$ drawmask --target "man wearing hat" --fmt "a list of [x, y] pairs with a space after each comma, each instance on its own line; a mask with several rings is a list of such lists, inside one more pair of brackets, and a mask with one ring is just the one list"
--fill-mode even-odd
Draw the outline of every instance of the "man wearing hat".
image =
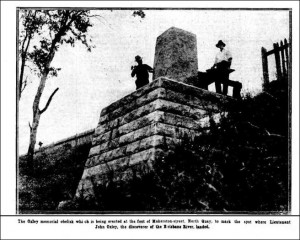
[[138, 64], [137, 66], [133, 66], [131, 67], [132, 71], [131, 75], [133, 78], [136, 74], [136, 82], [135, 80], [136, 85], [136, 89], [138, 89], [148, 84], [149, 82], [149, 72], [153, 73], [153, 69], [149, 66], [147, 64], [143, 64], [142, 62], [142, 58], [141, 57], [137, 55], [135, 58], [135, 60]]
[[223, 94], [227, 96], [228, 89], [228, 85], [226, 82], [229, 78], [229, 71], [231, 64], [232, 60], [232, 56], [230, 52], [224, 48], [227, 45], [221, 40], [220, 39], [216, 45], [216, 47], [220, 49], [220, 52], [216, 55], [215, 62], [211, 69], [216, 69], [217, 73], [216, 75], [217, 81], [215, 81], [216, 91], [217, 93], [221, 93], [221, 82], [217, 80], [221, 80], [223, 83]]

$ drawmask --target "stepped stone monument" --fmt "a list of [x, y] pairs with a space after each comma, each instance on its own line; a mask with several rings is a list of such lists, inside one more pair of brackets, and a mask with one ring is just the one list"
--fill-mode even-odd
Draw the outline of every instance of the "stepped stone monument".
[[[159, 37], [156, 49], [155, 58], [156, 79], [149, 84], [141, 88], [129, 95], [113, 103], [102, 110], [98, 125], [93, 136], [92, 145], [76, 194], [77, 198], [84, 195], [85, 199], [94, 194], [94, 188], [95, 184], [103, 183], [107, 178], [109, 173], [114, 172], [114, 179], [127, 179], [132, 175], [132, 171], [141, 168], [151, 169], [151, 162], [160, 160], [169, 154], [172, 149], [186, 137], [191, 139], [202, 134], [209, 126], [210, 117], [217, 118], [224, 111], [223, 107], [231, 99], [225, 96], [207, 91], [185, 83], [189, 77], [197, 72], [196, 35], [175, 28], [171, 28]], [[161, 76], [165, 73], [168, 77]]]
[[197, 77], [198, 71], [197, 44], [196, 35], [192, 33], [173, 27], [167, 30], [158, 37], [156, 43], [154, 64], [153, 66], [155, 70], [153, 77], [153, 79], [157, 79], [159, 77], [167, 77], [183, 83], [192, 84], [192, 82], [190, 79]]

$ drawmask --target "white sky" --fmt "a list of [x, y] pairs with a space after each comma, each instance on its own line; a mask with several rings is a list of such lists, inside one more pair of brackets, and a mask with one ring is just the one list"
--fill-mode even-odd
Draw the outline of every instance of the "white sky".
[[[215, 45], [221, 38], [233, 55], [232, 68], [236, 70], [229, 78], [243, 83], [244, 92], [257, 92], [261, 90], [262, 79], [261, 58], [261, 46], [271, 51], [273, 43], [289, 37], [289, 24], [288, 11], [268, 11], [190, 10], [144, 10], [147, 16], [143, 19], [132, 16], [133, 10], [103, 10], [94, 12], [104, 17], [101, 21], [93, 19], [94, 26], [90, 30], [90, 34], [96, 47], [91, 52], [87, 52], [84, 46], [79, 43], [74, 47], [61, 47], [54, 58], [53, 65], [62, 68], [57, 78], [48, 79], [41, 103], [39, 108], [43, 108], [49, 96], [56, 87], [60, 88], [53, 99], [48, 109], [41, 117], [37, 138], [37, 142], [42, 141], [45, 145], [61, 139], [96, 127], [98, 122], [101, 109], [135, 90], [135, 79], [131, 78], [130, 66], [135, 64], [134, 56], [139, 55], [143, 57], [144, 62], [152, 67], [154, 60], [154, 54], [156, 38], [163, 32], [173, 26], [197, 34], [198, 66], [198, 71], [204, 71], [213, 65], [214, 58], [218, 50]], [[36, 77], [29, 77], [33, 81], [23, 92], [19, 108], [19, 154], [26, 153], [29, 142], [29, 131], [28, 122], [32, 120], [32, 103], [38, 84]], [[271, 80], [275, 75], [275, 68], [269, 67]], [[272, 66], [271, 56], [268, 60]]]

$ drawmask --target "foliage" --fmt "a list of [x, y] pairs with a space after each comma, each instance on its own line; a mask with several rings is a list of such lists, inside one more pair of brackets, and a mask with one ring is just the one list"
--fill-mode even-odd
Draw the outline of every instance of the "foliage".
[[20, 62], [20, 72], [18, 84], [19, 84], [18, 89], [18, 95], [19, 99], [21, 98], [21, 94], [25, 89], [28, 83], [27, 82], [28, 76], [24, 81], [24, 75], [25, 67], [28, 67], [32, 72], [36, 72], [36, 70], [31, 68], [28, 64], [29, 58], [29, 50], [30, 44], [35, 34], [36, 34], [40, 31], [41, 27], [40, 21], [36, 18], [35, 18], [37, 11], [25, 10], [20, 14], [20, 20], [22, 29], [19, 34], [19, 57], [21, 61]]
[[[98, 18], [102, 16], [91, 14], [91, 11], [81, 10], [47, 10], [21, 9], [19, 13], [20, 30], [19, 35], [19, 52], [20, 64], [19, 68], [20, 72], [18, 94], [21, 99], [21, 94], [27, 85], [27, 78], [23, 80], [26, 66], [33, 73], [41, 77], [44, 73], [48, 73], [49, 76], [56, 77], [61, 68], [54, 67], [49, 65], [53, 58], [53, 54], [63, 45], [67, 44], [74, 47], [76, 42], [79, 42], [86, 46], [88, 51], [95, 47], [92, 43], [92, 39], [88, 35], [88, 29], [93, 26], [90, 20], [92, 17]], [[145, 14], [143, 10], [137, 10], [133, 12], [132, 16], [136, 17], [145, 18]]]
[[135, 17], [138, 16], [142, 18], [145, 18], [146, 15], [144, 11], [142, 10], [138, 10], [134, 11], [132, 15]]
[[62, 10], [21, 10], [21, 23], [24, 29], [21, 31], [21, 35], [20, 37], [22, 45], [28, 42], [28, 38], [34, 39], [33, 45], [27, 52], [23, 52], [21, 47], [21, 54], [26, 54], [26, 59], [32, 62], [37, 68], [39, 77], [40, 76], [48, 71], [50, 76], [56, 76], [60, 68], [55, 68], [47, 65], [51, 61], [55, 52], [64, 44], [68, 44], [74, 46], [77, 40], [86, 46], [88, 51], [91, 51], [92, 46], [87, 34], [88, 28], [92, 26], [89, 16], [90, 12], [88, 11]]
[[26, 156], [20, 158], [19, 165], [19, 208], [20, 212], [43, 211], [52, 210], [56, 209], [60, 201], [72, 199], [75, 193], [79, 181], [83, 171], [84, 165], [88, 155], [91, 143], [87, 143], [73, 148], [69, 145], [65, 145], [56, 149], [44, 150], [40, 153], [36, 153], [34, 160], [35, 170], [34, 175], [27, 173], [32, 171], [28, 168], [28, 163], [26, 160]]
[[25, 9], [20, 11], [19, 53], [20, 63], [19, 67], [20, 73], [18, 81], [18, 95], [20, 100], [21, 95], [28, 83], [28, 74], [24, 81], [25, 67], [27, 67], [33, 73], [40, 77], [44, 74], [51, 76], [57, 76], [58, 72], [62, 68], [56, 68], [50, 65], [55, 53], [62, 44], [67, 43], [74, 47], [75, 41], [79, 41], [85, 45], [89, 51], [94, 46], [90, 45], [91, 39], [88, 39], [87, 32], [88, 27], [92, 26], [89, 20], [89, 11], [52, 10], [31, 10]]

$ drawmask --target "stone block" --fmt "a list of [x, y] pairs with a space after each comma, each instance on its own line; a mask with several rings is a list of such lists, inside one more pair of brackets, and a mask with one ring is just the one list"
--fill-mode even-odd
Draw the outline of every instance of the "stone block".
[[149, 92], [154, 90], [162, 85], [162, 79], [158, 79], [155, 81], [153, 81], [144, 87], [139, 89], [136, 91], [124, 97], [117, 101], [102, 109], [100, 116], [103, 116], [110, 112], [111, 112], [123, 105], [131, 104], [132, 103], [138, 98], [149, 93]]
[[131, 111], [147, 104], [156, 99], [161, 98], [161, 95], [165, 94], [165, 90], [162, 88], [156, 88], [152, 91], [151, 91], [144, 95], [140, 96], [133, 101], [129, 103], [126, 101], [118, 101], [118, 104], [115, 105], [116, 108], [109, 112], [105, 110], [105, 115], [102, 110], [101, 115], [101, 116], [98, 124], [102, 124], [108, 121], [110, 121], [117, 118], [117, 117], [122, 116]]
[[116, 128], [124, 125], [132, 121], [149, 114], [155, 111], [155, 110], [159, 110], [157, 105], [158, 105], [159, 98], [134, 110], [129, 112], [126, 114], [122, 116], [116, 118], [110, 121], [103, 121], [101, 125], [97, 127], [97, 131], [96, 132], [97, 134], [101, 134], [114, 128]]
[[198, 73], [197, 45], [196, 35], [192, 33], [173, 27], [172, 27], [157, 37], [155, 52], [154, 67], [155, 71], [153, 76], [153, 80], [159, 77], [168, 77], [180, 82], [189, 83], [189, 78], [197, 77]]
[[187, 137], [191, 139], [191, 140], [195, 138], [196, 136], [200, 136], [202, 133], [202, 131], [199, 131], [191, 129], [175, 126], [163, 123], [157, 123], [156, 126], [156, 134], [161, 135], [168, 137], [170, 137], [176, 139], [183, 139]]
[[[127, 96], [113, 103], [106, 108], [102, 110], [98, 126], [101, 126], [103, 123], [111, 121], [130, 113], [135, 110], [148, 104], [157, 99], [163, 99], [171, 101], [177, 103], [188, 105], [192, 107], [196, 107], [203, 108], [203, 110], [218, 112], [222, 108], [226, 107], [230, 103], [234, 101], [231, 97], [227, 97], [222, 95], [213, 93], [190, 85], [180, 83], [166, 78], [160, 77], [154, 81], [150, 84], [146, 86], [147, 91], [142, 91], [138, 96], [135, 92], [128, 96], [134, 95], [134, 97], [129, 97]], [[97, 131], [96, 129], [96, 134], [100, 134]], [[113, 124], [118, 124], [118, 121]]]
[[102, 134], [105, 132], [110, 131], [114, 128], [118, 128], [132, 121], [149, 114], [157, 110], [165, 112], [172, 113], [182, 116], [185, 116], [194, 119], [199, 119], [205, 117], [207, 113], [207, 111], [201, 109], [201, 108], [193, 106], [193, 107], [184, 104], [180, 104], [175, 102], [171, 102], [163, 99], [157, 99], [137, 109], [136, 109], [129, 113], [110, 121], [102, 123], [96, 130], [96, 134]]
[[86, 164], [86, 167], [90, 167], [96, 165], [97, 165], [103, 162], [108, 162], [114, 159], [119, 158], [124, 156], [128, 156], [140, 151], [144, 151], [144, 150], [162, 145], [164, 142], [163, 136], [155, 135], [148, 137], [120, 147], [116, 148], [112, 150], [106, 151], [99, 154], [99, 147], [97, 146], [93, 148], [93, 151], [90, 151], [89, 158], [89, 159]]
[[[200, 131], [201, 127], [205, 127], [200, 120], [194, 120], [194, 117], [201, 120], [201, 110], [197, 111], [193, 111], [195, 115], [191, 113], [186, 113], [189, 117], [182, 115], [174, 114], [164, 111], [156, 111], [135, 120], [117, 128], [112, 129], [95, 137], [94, 143], [100, 144], [104, 144], [106, 142], [112, 141], [134, 131], [152, 124], [158, 122], [178, 127], [187, 128], [192, 130], [196, 130]], [[90, 150], [93, 155], [96, 151], [100, 151], [100, 147], [94, 147]], [[128, 138], [133, 138], [133, 136], [127, 135]], [[170, 105], [173, 103], [164, 103]], [[198, 115], [200, 116], [197, 118], [194, 116]], [[180, 107], [177, 108], [180, 110]]]
[[111, 139], [110, 141], [102, 142], [102, 135], [95, 137], [93, 142], [93, 146], [100, 145], [101, 145], [100, 149], [99, 150], [107, 149], [116, 148], [116, 146], [121, 146], [141, 139], [155, 134], [155, 127], [156, 123], [151, 123], [151, 124], [133, 131], [124, 135], [120, 136], [119, 137], [115, 139]]
[[99, 144], [103, 143], [107, 141], [110, 141], [116, 138], [136, 130], [144, 127], [151, 124], [151, 123], [158, 122], [160, 118], [162, 118], [164, 113], [160, 111], [156, 111], [147, 115], [132, 121], [119, 127], [120, 128], [115, 128], [107, 132], [101, 134], [95, 135], [96, 140]]
[[139, 162], [151, 160], [155, 159], [154, 158], [155, 152], [158, 150], [154, 148], [150, 148], [140, 152], [133, 154], [129, 156], [122, 157], [106, 163], [102, 163], [91, 167], [86, 167], [83, 173], [82, 178], [83, 179], [85, 179], [91, 176], [98, 174], [104, 174], [112, 170], [115, 171], [121, 168], [128, 167], [136, 164]]
[[182, 116], [193, 119], [199, 119], [204, 117], [207, 115], [207, 111], [206, 111], [201, 108], [201, 106], [197, 107], [192, 107], [188, 105], [178, 103], [162, 99], [159, 99], [157, 102], [157, 109], [166, 113], [171, 113], [175, 114], [179, 116]]
[[95, 151], [91, 152], [90, 152], [88, 161], [86, 163], [85, 167], [89, 168], [100, 164], [109, 162], [115, 159], [132, 155], [138, 152], [139, 152], [152, 148], [157, 148], [166, 149], [169, 147], [173, 146], [175, 144], [180, 143], [181, 139], [175, 139], [173, 138], [160, 135], [155, 135], [148, 137], [120, 147], [110, 150], [106, 150], [106, 148], [103, 152], [99, 153]]
[[[90, 157], [97, 154], [101, 154], [105, 152], [134, 142], [154, 135], [159, 135], [176, 139], [182, 139], [186, 137], [194, 138], [196, 136], [200, 136], [203, 130], [203, 129], [198, 130], [188, 129], [184, 127], [180, 127], [166, 124], [157, 122], [151, 124], [142, 128], [136, 130], [112, 140], [102, 143], [100, 143], [95, 140], [93, 147], [89, 155]], [[209, 119], [204, 118], [203, 124], [209, 124]]]
[[185, 94], [187, 93], [176, 92], [172, 90], [168, 89], [166, 89], [166, 97], [163, 97], [163, 99], [165, 99], [169, 101], [181, 104], [187, 105], [193, 108], [197, 108], [207, 112], [219, 112], [220, 109], [218, 105], [202, 98], [201, 95]]
[[214, 93], [207, 90], [201, 89], [197, 87], [187, 84], [178, 82], [171, 79], [161, 77], [158, 80], [160, 84], [159, 86], [168, 90], [171, 90], [177, 93], [186, 94], [184, 95], [190, 96], [193, 98], [195, 97], [201, 100], [202, 103], [206, 105], [210, 105], [212, 104], [217, 106], [218, 110], [226, 108], [232, 104], [233, 104], [237, 101], [234, 98], [220, 94]]

